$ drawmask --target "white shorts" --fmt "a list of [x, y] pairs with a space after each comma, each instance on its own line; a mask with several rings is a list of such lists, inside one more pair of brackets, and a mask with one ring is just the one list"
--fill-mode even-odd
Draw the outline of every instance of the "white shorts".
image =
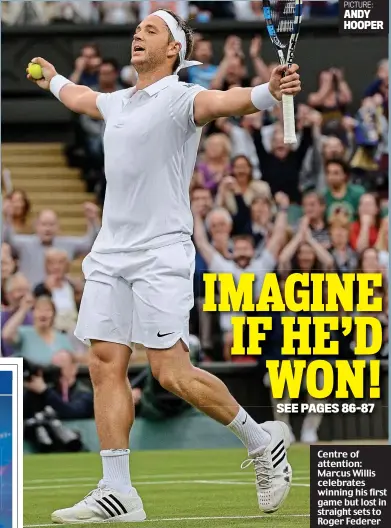
[[86, 281], [75, 334], [77, 338], [87, 344], [92, 340], [97, 340], [118, 343], [130, 346], [134, 343], [143, 345], [148, 348], [159, 349], [171, 348], [180, 339], [189, 347], [189, 313], [194, 304], [193, 281], [195, 262], [195, 248], [190, 240], [155, 249], [133, 252], [105, 254], [92, 252], [84, 259], [82, 268]]

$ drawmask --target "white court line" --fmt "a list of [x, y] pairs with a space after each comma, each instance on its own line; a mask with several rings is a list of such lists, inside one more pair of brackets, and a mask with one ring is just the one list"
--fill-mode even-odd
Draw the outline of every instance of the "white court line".
[[[138, 482], [138, 481], [133, 484], [136, 486], [145, 486], [168, 485], [190, 484], [225, 485], [254, 485], [254, 482], [250, 481], [232, 481], [222, 480], [218, 481], [210, 480], [172, 480], [170, 481], [152, 481]], [[45, 486], [25, 486], [23, 491], [36, 491], [52, 489], [79, 488], [84, 486], [80, 484], [76, 486], [73, 484], [68, 484]], [[292, 486], [301, 487], [309, 487], [311, 484], [299, 483], [292, 483]], [[85, 484], [87, 487], [88, 483]]]
[[[40, 484], [60, 482], [90, 482], [98, 480], [96, 477], [87, 477], [83, 477], [61, 478], [40, 479], [26, 480], [24, 484]], [[210, 477], [217, 476], [222, 477], [229, 476], [229, 477], [237, 475], [243, 476], [244, 469], [241, 471], [232, 472], [206, 473], [187, 473], [187, 476], [192, 477]], [[141, 475], [137, 477], [137, 481], [146, 480], [164, 478], [170, 478], [183, 477], [183, 473], [177, 473], [173, 474], [161, 474]], [[293, 470], [294, 475], [306, 475], [309, 477], [309, 470]]]
[[[144, 522], [156, 523], [157, 522], [172, 522], [195, 521], [200, 521], [223, 520], [238, 520], [261, 519], [269, 519], [272, 517], [269, 515], [257, 515], [252, 516], [237, 516], [195, 517], [173, 518], [164, 518], [148, 519]], [[307, 518], [311, 516], [308, 514], [289, 514], [283, 515], [273, 514], [273, 519], [280, 518], [290, 518], [294, 517]], [[59, 526], [52, 524], [34, 524], [30, 525], [24, 525], [24, 528], [41, 528]], [[86, 524], [86, 522], [82, 523], [71, 523], [74, 524]], [[62, 526], [67, 526], [63, 524]]]

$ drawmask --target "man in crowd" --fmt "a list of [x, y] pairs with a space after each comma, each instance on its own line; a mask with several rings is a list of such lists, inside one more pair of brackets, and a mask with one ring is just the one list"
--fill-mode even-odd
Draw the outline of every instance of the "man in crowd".
[[82, 237], [74, 236], [59, 236], [59, 221], [55, 212], [51, 210], [43, 210], [38, 216], [36, 224], [36, 233], [32, 235], [19, 235], [14, 233], [10, 221], [12, 210], [4, 210], [5, 222], [3, 236], [4, 241], [7, 242], [15, 249], [19, 256], [19, 267], [22, 272], [27, 278], [32, 286], [45, 281], [45, 251], [51, 247], [55, 247], [66, 251], [70, 260], [74, 260], [78, 256], [87, 254], [90, 250], [100, 229], [100, 215], [99, 209], [94, 203], [84, 203], [84, 214], [88, 225], [88, 229], [86, 235]]

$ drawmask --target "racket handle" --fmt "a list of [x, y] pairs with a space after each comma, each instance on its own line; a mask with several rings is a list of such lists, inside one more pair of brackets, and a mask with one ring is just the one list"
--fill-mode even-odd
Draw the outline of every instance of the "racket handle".
[[284, 133], [284, 144], [292, 144], [297, 143], [296, 133], [295, 126], [294, 101], [293, 96], [282, 94], [283, 111]]

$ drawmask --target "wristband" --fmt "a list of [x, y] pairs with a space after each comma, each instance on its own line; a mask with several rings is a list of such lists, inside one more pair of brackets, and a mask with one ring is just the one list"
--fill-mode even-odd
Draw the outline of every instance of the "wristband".
[[50, 90], [55, 97], [60, 101], [61, 101], [60, 96], [60, 92], [63, 87], [68, 84], [74, 84], [73, 82], [61, 75], [57, 74], [51, 79], [50, 84]]
[[274, 98], [269, 89], [269, 83], [267, 83], [254, 87], [251, 92], [251, 100], [253, 105], [260, 111], [269, 109], [281, 102]]

